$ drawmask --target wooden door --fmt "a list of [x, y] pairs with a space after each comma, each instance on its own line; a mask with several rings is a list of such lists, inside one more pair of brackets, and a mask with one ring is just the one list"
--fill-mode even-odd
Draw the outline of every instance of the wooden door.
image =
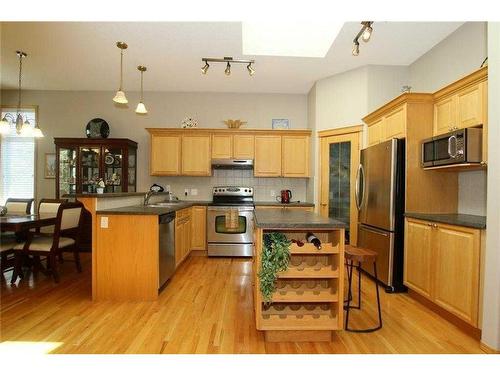
[[485, 115], [483, 112], [483, 83], [478, 84], [467, 88], [458, 92], [456, 96], [456, 101], [457, 123], [458, 128], [462, 128], [484, 124]]
[[281, 176], [282, 158], [282, 151], [281, 136], [269, 135], [260, 135], [255, 137], [255, 153], [254, 172], [254, 176], [261, 177], [277, 177]]
[[310, 136], [282, 136], [282, 177], [309, 177], [309, 150]]
[[182, 135], [182, 174], [192, 176], [211, 176], [211, 166], [210, 135]]
[[150, 174], [155, 176], [172, 175], [181, 175], [181, 135], [151, 135], [151, 157]]
[[382, 118], [371, 124], [368, 128], [368, 147], [376, 144], [380, 143], [383, 137], [384, 118]]
[[233, 157], [239, 159], [254, 159], [255, 136], [251, 135], [233, 135]]
[[439, 224], [435, 230], [435, 251], [433, 260], [435, 265], [434, 300], [437, 304], [473, 325], [478, 327], [478, 304], [480, 257], [480, 230]]
[[[320, 190], [319, 194], [320, 198], [320, 203], [319, 212], [322, 216], [344, 221], [349, 225], [348, 229], [349, 233], [350, 243], [355, 246], [358, 238], [357, 232], [358, 212], [355, 201], [355, 193], [356, 175], [360, 160], [361, 130], [353, 133], [322, 137], [320, 140]], [[348, 182], [341, 178], [347, 173]], [[349, 155], [343, 158], [342, 155]]]
[[232, 148], [233, 138], [231, 135], [227, 135], [223, 134], [224, 135], [212, 135], [212, 150], [211, 154], [213, 159], [230, 159], [232, 156]]
[[404, 138], [406, 135], [406, 112], [406, 105], [403, 105], [392, 112], [385, 117], [385, 122], [383, 131], [385, 140], [389, 140], [393, 138]]
[[433, 132], [434, 136], [450, 132], [453, 128], [457, 126], [456, 114], [455, 105], [455, 101], [454, 96], [450, 96], [439, 100], [434, 104], [434, 128]]
[[405, 242], [404, 265], [404, 284], [413, 290], [430, 299], [432, 298], [432, 262], [434, 262], [433, 253], [432, 223], [410, 219], [406, 219], [405, 226]]
[[192, 206], [191, 233], [192, 233], [191, 240], [191, 250], [206, 250], [206, 206]]

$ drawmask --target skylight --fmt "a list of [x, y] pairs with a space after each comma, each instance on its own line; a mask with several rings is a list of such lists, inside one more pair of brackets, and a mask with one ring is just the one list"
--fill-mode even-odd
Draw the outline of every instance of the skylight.
[[302, 22], [284, 21], [251, 21], [242, 23], [242, 37], [243, 55], [250, 55], [284, 56], [297, 57], [317, 57], [324, 58], [343, 25], [342, 22], [317, 20], [306, 25]]

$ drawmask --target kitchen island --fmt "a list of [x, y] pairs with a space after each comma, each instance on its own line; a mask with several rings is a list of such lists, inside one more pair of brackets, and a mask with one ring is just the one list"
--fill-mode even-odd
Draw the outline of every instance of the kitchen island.
[[[253, 276], [254, 280], [254, 304], [256, 324], [257, 329], [264, 331], [266, 341], [331, 341], [332, 331], [341, 330], [343, 326], [343, 312], [344, 250], [345, 224], [307, 211], [291, 211], [279, 209], [260, 209], [256, 207], [255, 212], [255, 239]], [[269, 301], [265, 301], [261, 292], [259, 275], [263, 256], [265, 235], [274, 232], [283, 233], [288, 240], [297, 240], [290, 247], [290, 260], [287, 269], [278, 273], [275, 291]], [[322, 242], [320, 250], [306, 240], [307, 232], [312, 232]], [[304, 244], [299, 247], [299, 240]]]

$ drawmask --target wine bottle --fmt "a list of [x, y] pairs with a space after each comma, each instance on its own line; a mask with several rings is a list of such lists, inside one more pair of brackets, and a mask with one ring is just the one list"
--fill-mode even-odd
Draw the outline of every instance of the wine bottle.
[[306, 238], [308, 242], [313, 244], [318, 250], [321, 250], [321, 242], [312, 232], [309, 232], [306, 234]]

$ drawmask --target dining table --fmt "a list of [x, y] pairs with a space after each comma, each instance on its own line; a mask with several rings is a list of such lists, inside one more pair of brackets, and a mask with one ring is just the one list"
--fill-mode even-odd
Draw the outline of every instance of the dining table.
[[8, 231], [17, 233], [22, 234], [22, 233], [34, 228], [38, 228], [46, 226], [55, 225], [57, 220], [56, 214], [48, 213], [44, 213], [40, 214], [7, 214], [3, 216], [0, 216], [0, 229], [3, 233]]

